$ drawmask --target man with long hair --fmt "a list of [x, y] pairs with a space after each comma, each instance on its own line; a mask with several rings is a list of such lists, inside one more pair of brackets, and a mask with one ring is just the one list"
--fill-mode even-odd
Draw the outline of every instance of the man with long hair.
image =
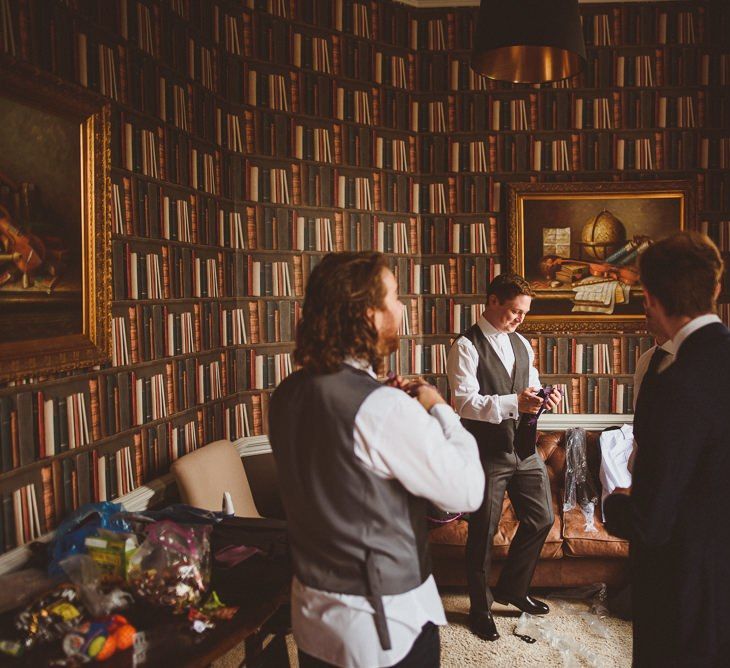
[[278, 470], [288, 523], [294, 574], [292, 585], [292, 621], [302, 668], [326, 666], [356, 667], [387, 666], [431, 668], [439, 665], [439, 626], [447, 623], [430, 568], [427, 546], [426, 505], [429, 501], [447, 511], [475, 510], [481, 502], [485, 482], [474, 440], [434, 387], [422, 381], [408, 383], [397, 377], [390, 386], [375, 379], [382, 369], [383, 357], [396, 350], [403, 309], [397, 294], [397, 283], [382, 254], [371, 252], [327, 254], [309, 277], [294, 356], [301, 369], [287, 377], [274, 392], [270, 407], [270, 439]]
[[642, 667], [697, 666], [726, 666], [730, 649], [730, 523], [727, 516], [728, 474], [730, 467], [730, 413], [727, 395], [730, 382], [730, 332], [714, 312], [724, 265], [716, 247], [708, 237], [697, 232], [681, 232], [658, 242], [641, 254], [639, 263], [647, 316], [652, 332], [672, 341], [674, 352], [672, 364], [644, 376], [634, 415], [634, 434], [638, 445], [631, 490], [618, 488], [606, 499], [603, 507], [608, 531], [629, 539], [633, 622], [633, 665]]

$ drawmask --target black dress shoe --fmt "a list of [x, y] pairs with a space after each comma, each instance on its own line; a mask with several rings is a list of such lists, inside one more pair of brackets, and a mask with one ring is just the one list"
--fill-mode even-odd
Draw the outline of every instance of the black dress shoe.
[[491, 641], [495, 641], [500, 637], [495, 624], [494, 620], [490, 611], [469, 614], [469, 628], [475, 635], [484, 640]]
[[515, 597], [506, 595], [493, 591], [494, 600], [499, 603], [505, 605], [509, 604], [513, 605], [523, 612], [533, 615], [544, 615], [549, 613], [549, 606], [543, 602], [533, 598], [528, 595], [523, 597]]

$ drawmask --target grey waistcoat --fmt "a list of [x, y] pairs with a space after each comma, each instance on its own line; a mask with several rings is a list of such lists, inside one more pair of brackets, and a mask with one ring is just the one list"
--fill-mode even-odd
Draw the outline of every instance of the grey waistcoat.
[[[521, 393], [529, 385], [529, 358], [524, 344], [516, 333], [508, 334], [515, 358], [515, 363], [511, 378], [508, 374], [502, 362], [484, 335], [480, 327], [476, 324], [461, 335], [469, 340], [476, 348], [479, 358], [477, 377], [482, 395], [504, 395]], [[489, 452], [513, 452], [515, 434], [519, 419], [504, 419], [498, 424], [477, 420], [462, 418], [461, 423], [475, 438], [481, 450]]]
[[339, 371], [329, 374], [314, 374], [301, 370], [289, 375], [274, 392], [270, 406], [270, 441], [277, 466], [280, 485], [287, 517], [294, 572], [304, 585], [325, 591], [366, 596], [374, 607], [376, 627], [383, 649], [391, 649], [381, 596], [404, 593], [422, 584], [431, 573], [427, 545], [426, 502], [410, 494], [398, 480], [383, 480], [367, 469], [354, 453], [354, 426], [356, 414], [364, 400], [382, 385], [366, 373], [344, 365]]

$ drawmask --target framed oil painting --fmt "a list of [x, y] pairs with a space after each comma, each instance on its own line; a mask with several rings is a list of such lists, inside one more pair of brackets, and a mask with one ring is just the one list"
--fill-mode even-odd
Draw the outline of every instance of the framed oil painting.
[[509, 260], [512, 270], [524, 276], [536, 293], [529, 316], [522, 329], [537, 331], [582, 331], [641, 330], [644, 325], [642, 290], [638, 270], [638, 257], [649, 245], [678, 231], [692, 227], [694, 211], [691, 182], [640, 181], [600, 183], [515, 183], [509, 185]]
[[100, 363], [109, 356], [111, 314], [109, 161], [110, 111], [105, 102], [92, 94], [33, 69], [0, 60], [0, 250], [0, 381], [23, 377], [27, 378]]

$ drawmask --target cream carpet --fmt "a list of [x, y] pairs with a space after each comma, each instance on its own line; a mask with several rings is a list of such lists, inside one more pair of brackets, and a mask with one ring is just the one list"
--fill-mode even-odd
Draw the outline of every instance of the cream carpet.
[[[492, 643], [483, 641], [472, 635], [467, 626], [469, 603], [466, 593], [445, 593], [442, 597], [449, 625], [440, 629], [441, 639], [441, 668], [495, 667], [502, 668], [587, 666], [584, 661], [566, 664], [558, 649], [554, 649], [545, 641], [539, 640], [533, 644], [528, 644], [513, 634], [520, 612], [514, 608], [508, 608], [495, 604], [493, 611], [501, 639]], [[590, 629], [587, 622], [579, 613], [589, 611], [588, 603], [550, 599], [551, 613], [545, 618], [554, 633], [577, 639], [598, 658], [597, 664], [602, 668], [627, 668], [631, 666], [631, 623], [615, 618], [607, 618], [603, 620], [607, 630], [607, 638], [600, 637]], [[240, 665], [245, 658], [242, 646], [233, 650], [213, 664], [214, 668], [232, 668]], [[291, 668], [298, 668], [295, 643], [290, 635], [288, 642]]]

